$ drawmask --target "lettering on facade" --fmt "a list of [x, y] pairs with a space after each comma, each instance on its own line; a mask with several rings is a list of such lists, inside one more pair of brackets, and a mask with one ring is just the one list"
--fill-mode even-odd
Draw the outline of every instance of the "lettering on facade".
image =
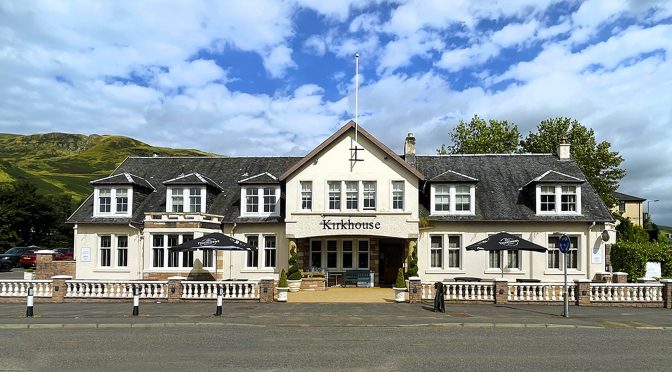
[[379, 230], [381, 226], [381, 222], [354, 222], [349, 219], [343, 219], [337, 220], [327, 219], [323, 219], [321, 223], [323, 230]]

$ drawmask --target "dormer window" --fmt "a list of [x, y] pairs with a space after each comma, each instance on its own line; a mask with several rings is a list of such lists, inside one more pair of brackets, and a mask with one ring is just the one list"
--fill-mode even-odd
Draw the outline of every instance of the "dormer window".
[[475, 214], [475, 185], [453, 184], [433, 184], [431, 187], [431, 214], [436, 215], [451, 215], [455, 214], [470, 215]]
[[166, 203], [168, 212], [179, 213], [205, 213], [206, 209], [205, 201], [206, 189], [204, 186], [190, 187], [169, 187], [167, 193], [167, 199]]
[[570, 214], [581, 214], [581, 187], [573, 185], [536, 185], [536, 206], [537, 214], [555, 214], [559, 215]]
[[132, 205], [132, 188], [129, 186], [111, 186], [109, 187], [96, 187], [94, 190], [94, 217], [130, 217], [132, 211], [131, 210], [130, 205]]
[[280, 207], [280, 186], [258, 185], [252, 186], [245, 186], [241, 188], [241, 215], [245, 217], [279, 216]]

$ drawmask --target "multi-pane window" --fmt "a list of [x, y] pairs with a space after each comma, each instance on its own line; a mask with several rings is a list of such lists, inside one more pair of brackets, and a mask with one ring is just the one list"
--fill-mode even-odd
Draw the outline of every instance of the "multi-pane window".
[[520, 251], [516, 250], [507, 250], [507, 267], [510, 269], [520, 269]]
[[619, 206], [618, 208], [620, 213], [624, 213], [626, 209], [626, 202], [624, 201], [619, 201]]
[[392, 181], [392, 209], [397, 210], [404, 210], [404, 181]]
[[[168, 267], [179, 267], [179, 258], [180, 252], [168, 249]], [[168, 244], [167, 245], [168, 248], [175, 246], [179, 244], [179, 235], [168, 235], [167, 240]]]
[[337, 241], [335, 240], [327, 240], [327, 268], [337, 268], [338, 263], [337, 260], [338, 252], [337, 245]]
[[311, 267], [321, 268], [322, 266], [322, 244], [321, 240], [312, 240], [311, 243]]
[[203, 254], [202, 252], [203, 258], [203, 267], [209, 268], [214, 267], [214, 250], [212, 249], [203, 249]]
[[540, 209], [542, 212], [555, 211], [555, 186], [540, 186]]
[[365, 181], [361, 184], [363, 184], [363, 209], [368, 210], [376, 210], [376, 181]]
[[[247, 251], [247, 267], [254, 268], [258, 267], [258, 249], [255, 250]], [[247, 243], [255, 247], [259, 248], [259, 238], [256, 234], [247, 236]]]
[[126, 189], [116, 189], [116, 213], [127, 213], [128, 211], [128, 190]]
[[301, 189], [301, 210], [312, 210], [312, 181], [300, 181]]
[[100, 236], [99, 242], [100, 248], [99, 253], [100, 251], [100, 267], [110, 267], [111, 265], [112, 241], [111, 236], [107, 235], [103, 235], [105, 236]]
[[201, 196], [201, 189], [199, 188], [189, 188], [189, 208], [190, 212], [200, 212], [201, 210], [201, 203], [202, 205]]
[[341, 181], [328, 181], [328, 209], [335, 210], [339, 210], [341, 207]]
[[277, 204], [276, 195], [276, 191], [275, 187], [267, 187], [263, 189], [263, 199], [264, 203], [263, 208], [264, 213], [276, 213], [276, 202]]
[[502, 251], [489, 251], [488, 254], [489, 254], [488, 267], [488, 268], [493, 269], [501, 269], [501, 256]]
[[576, 212], [576, 186], [561, 186], [561, 211], [566, 212]]
[[117, 236], [117, 267], [124, 267], [128, 266], [128, 236]]
[[99, 211], [102, 213], [110, 213], [111, 211], [111, 189], [107, 188], [101, 188], [99, 191]]
[[171, 211], [177, 213], [178, 213], [184, 212], [184, 203], [183, 188], [172, 188], [171, 191], [171, 204], [172, 206]]
[[468, 186], [460, 185], [455, 187], [455, 211], [471, 211], [471, 202], [470, 187]]
[[353, 210], [358, 210], [358, 181], [345, 181], [346, 197], [346, 209]]
[[[560, 252], [559, 248], [560, 246], [560, 236], [548, 236], [547, 267], [550, 269], [557, 269], [562, 270], [563, 266], [564, 254]], [[567, 254], [567, 267], [570, 269], [578, 269], [578, 237], [574, 236], [570, 236], [570, 248]]]
[[177, 268], [182, 267], [186, 268], [193, 267], [193, 251], [186, 251], [182, 252], [170, 250], [169, 248], [178, 245], [187, 241], [193, 239], [193, 234], [165, 234], [152, 234], [152, 251], [152, 267], [157, 268]]
[[358, 243], [358, 268], [361, 269], [368, 269], [369, 267], [369, 241], [367, 240], [359, 240]]
[[431, 236], [430, 241], [431, 241], [430, 252], [430, 268], [442, 268], [443, 264], [443, 236], [439, 235]]
[[[194, 256], [194, 252], [193, 250], [190, 250], [182, 252], [182, 267], [193, 267]], [[187, 241], [193, 240], [193, 235], [189, 234], [184, 234], [186, 235], [182, 235], [182, 243], [189, 242]]]
[[438, 212], [450, 212], [450, 187], [447, 185], [436, 185], [434, 189], [435, 194], [434, 195], [434, 210]]
[[164, 235], [153, 235], [152, 240], [152, 266], [156, 268], [157, 267], [163, 267], [165, 261], [164, 254], [165, 256], [164, 249]]
[[264, 258], [265, 256], [264, 265], [266, 267], [276, 267], [276, 236], [268, 236], [264, 236]]
[[349, 269], [353, 267], [353, 241], [351, 240], [343, 240], [342, 243], [342, 268], [345, 269]]
[[448, 236], [447, 238], [448, 248], [447, 246], [448, 262], [448, 268], [460, 268], [461, 246], [461, 240], [460, 236]]
[[258, 213], [259, 207], [259, 200], [258, 189], [256, 188], [249, 188], [247, 189], [246, 190], [246, 212], [251, 213]]

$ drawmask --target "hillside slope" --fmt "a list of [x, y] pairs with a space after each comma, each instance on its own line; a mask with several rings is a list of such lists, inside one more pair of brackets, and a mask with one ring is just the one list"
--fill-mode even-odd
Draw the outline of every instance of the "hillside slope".
[[211, 156], [216, 155], [196, 150], [154, 147], [129, 137], [104, 135], [87, 135], [56, 133], [29, 135], [0, 134], [0, 184], [25, 179], [35, 184], [41, 192], [48, 194], [70, 194], [77, 201], [87, 196], [93, 190], [89, 182], [94, 179], [107, 176], [128, 156], [151, 156], [155, 154], [162, 156]]

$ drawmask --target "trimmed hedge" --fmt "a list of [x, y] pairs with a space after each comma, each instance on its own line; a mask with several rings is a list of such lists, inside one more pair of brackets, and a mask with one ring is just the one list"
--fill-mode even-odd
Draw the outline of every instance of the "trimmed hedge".
[[290, 255], [288, 263], [289, 263], [288, 274], [287, 276], [289, 280], [302, 280], [302, 275], [299, 269], [298, 264], [298, 258], [297, 249], [295, 248], [290, 250]]
[[396, 278], [395, 288], [406, 288], [406, 284], [404, 275], [404, 271], [403, 268], [399, 268], [398, 273], [397, 280]]
[[286, 273], [284, 269], [282, 269], [278, 285], [278, 288], [287, 288], [288, 286], [287, 277]]
[[611, 260], [614, 270], [628, 273], [628, 281], [635, 281], [646, 274], [646, 262], [661, 262], [662, 277], [672, 277], [672, 254], [668, 245], [663, 243], [656, 242], [619, 241], [612, 247], [611, 256]]

